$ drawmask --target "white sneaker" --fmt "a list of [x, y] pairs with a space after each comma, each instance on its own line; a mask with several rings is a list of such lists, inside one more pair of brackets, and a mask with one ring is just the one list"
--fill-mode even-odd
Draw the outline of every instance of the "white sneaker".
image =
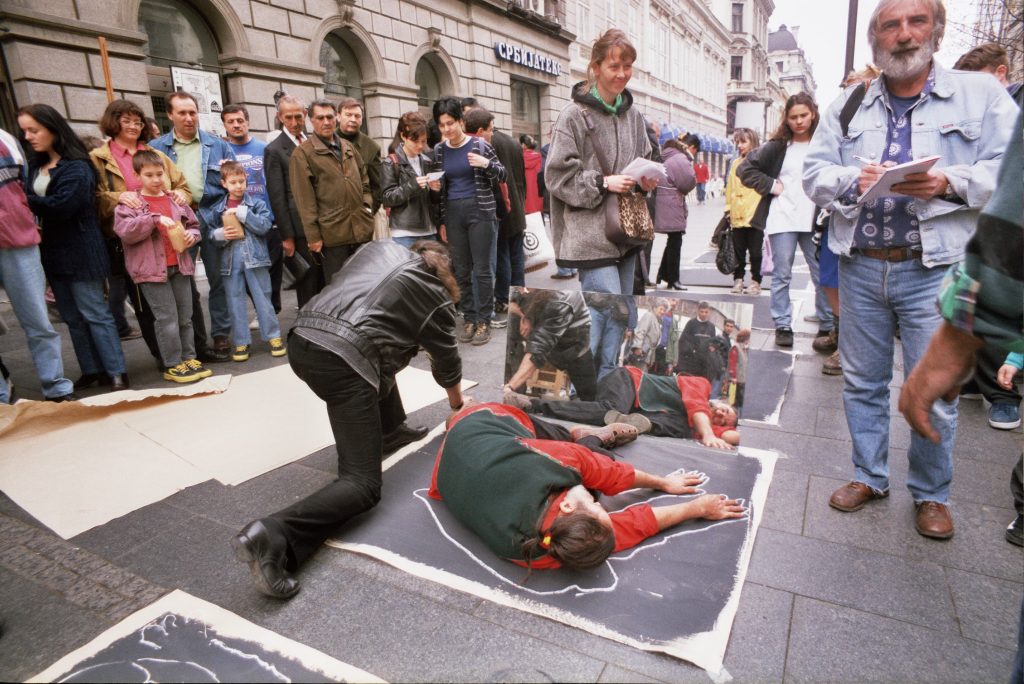
[[731, 288], [731, 292], [735, 294], [742, 294], [744, 289], [744, 285], [743, 280], [737, 278], [734, 282], [734, 286]]
[[259, 330], [259, 323], [258, 318], [254, 316], [249, 323], [248, 328], [252, 331]]

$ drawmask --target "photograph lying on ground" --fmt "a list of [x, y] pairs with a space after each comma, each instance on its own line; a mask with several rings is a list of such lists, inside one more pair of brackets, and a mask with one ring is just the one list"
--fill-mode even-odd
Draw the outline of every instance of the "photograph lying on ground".
[[[511, 289], [506, 352], [504, 401], [529, 413], [596, 425], [617, 421], [628, 422], [653, 435], [696, 440], [707, 446], [729, 448], [740, 443], [737, 419], [748, 417], [745, 411], [753, 306], [740, 302], [724, 302], [661, 296], [639, 296], [516, 287]], [[753, 420], [764, 420], [763, 403], [774, 409], [778, 402], [758, 396]], [[765, 384], [780, 384], [784, 393], [787, 375], [778, 372], [780, 383], [769, 373]]]
[[720, 669], [773, 470], [775, 454], [745, 448], [728, 452], [706, 448], [688, 440], [640, 435], [628, 423], [594, 428], [533, 416], [506, 405], [493, 403], [467, 407], [450, 419], [447, 433], [437, 429], [429, 442], [388, 466], [382, 481], [388, 505], [351, 521], [329, 545], [370, 555], [410, 573], [518, 610], [534, 613], [641, 649], [669, 653], [717, 673]]

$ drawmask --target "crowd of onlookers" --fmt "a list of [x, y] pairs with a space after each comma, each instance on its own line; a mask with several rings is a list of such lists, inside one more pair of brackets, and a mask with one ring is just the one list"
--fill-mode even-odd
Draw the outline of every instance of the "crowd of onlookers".
[[[599, 295], [642, 294], [649, 285], [681, 290], [680, 256], [691, 191], [702, 204], [713, 181], [693, 133], [658, 144], [658, 131], [639, 112], [627, 87], [636, 51], [623, 32], [611, 28], [593, 44], [588, 74], [554, 124], [548, 146], [494, 129], [494, 116], [472, 98], [441, 97], [428, 118], [416, 111], [403, 114], [387, 151], [363, 131], [363, 106], [357, 99], [304, 101], [282, 92], [276, 98], [277, 128], [266, 143], [251, 136], [245, 106], [223, 107], [224, 138], [200, 129], [197, 101], [181, 90], [165, 98], [171, 130], [163, 134], [131, 100], [113, 100], [98, 122], [105, 139], [81, 139], [53, 107], [30, 104], [18, 110], [20, 140], [0, 135], [1, 192], [0, 275], [25, 334], [47, 400], [74, 400], [74, 391], [104, 384], [115, 390], [130, 386], [121, 341], [141, 336], [166, 380], [184, 384], [211, 375], [210, 362], [248, 360], [255, 330], [272, 356], [288, 354], [278, 318], [286, 270], [302, 307], [323, 288], [360, 246], [384, 234], [406, 246], [423, 239], [447, 242], [459, 291], [459, 342], [483, 345], [505, 321], [510, 287], [524, 285], [526, 214], [544, 213], [549, 219], [559, 278], [575, 277], [587, 295], [592, 362], [598, 378], [617, 367], [628, 330], [635, 341], [645, 321], [616, 315]], [[877, 68], [850, 75], [841, 94], [824, 112], [806, 92], [789, 97], [779, 127], [763, 145], [753, 130], [740, 128], [733, 135], [740, 155], [727, 166], [723, 190], [736, 261], [732, 294], [758, 295], [769, 262], [775, 345], [793, 346], [791, 284], [795, 252], [801, 248], [815, 289], [816, 350], [829, 354], [822, 371], [845, 376], [844, 402], [853, 442], [854, 480], [832, 496], [832, 507], [850, 512], [888, 493], [888, 397], [895, 337], [901, 338], [905, 369], [912, 370], [941, 319], [933, 305], [948, 267], [960, 261], [981, 209], [992, 195], [1022, 91], [1008, 82], [1005, 50], [988, 44], [966, 54], [952, 71], [931, 59], [944, 31], [945, 11], [941, 2], [926, 2], [926, 13], [901, 0], [881, 0], [868, 29]], [[956, 402], [939, 402], [933, 411], [941, 439], [935, 444], [915, 434], [909, 452], [909, 487], [919, 505], [918, 531], [941, 539], [953, 534], [948, 500], [956, 417]], [[1020, 395], [1005, 377], [1005, 352], [989, 347], [979, 353], [976, 387], [989, 401], [992, 427], [1018, 427]], [[932, 170], [908, 176], [887, 196], [862, 204], [858, 198], [891, 166], [933, 154], [942, 157]], [[81, 374], [73, 384], [65, 377], [58, 336], [47, 315], [47, 295], [67, 325]], [[688, 371], [709, 378], [714, 398], [729, 386], [729, 357], [700, 350], [702, 368]], [[620, 171], [638, 157], [661, 162], [665, 173], [636, 179]], [[652, 230], [667, 235], [658, 273], [649, 272]], [[209, 285], [207, 320], [193, 274], [200, 255]], [[126, 299], [136, 314], [138, 331], [125, 318]], [[608, 231], [621, 223], [644, 238]], [[664, 361], [644, 358], [657, 373]]]

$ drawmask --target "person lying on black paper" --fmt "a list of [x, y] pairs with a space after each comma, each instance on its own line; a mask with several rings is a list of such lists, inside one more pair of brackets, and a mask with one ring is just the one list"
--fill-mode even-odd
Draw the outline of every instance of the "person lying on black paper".
[[581, 571], [599, 566], [613, 553], [633, 547], [661, 531], [691, 519], [725, 520], [743, 518], [747, 512], [741, 502], [719, 494], [709, 494], [681, 503], [656, 507], [643, 503], [610, 514], [588, 490], [614, 495], [633, 488], [646, 488], [677, 495], [701, 494], [706, 478], [697, 472], [676, 471], [663, 477], [649, 474], [594, 450], [626, 444], [638, 435], [631, 425], [614, 424], [599, 428], [576, 427], [571, 430], [536, 419], [511, 406], [489, 403], [466, 407], [449, 418], [449, 429], [436, 458], [429, 496], [444, 503], [453, 516], [478, 536], [496, 555], [532, 569], [568, 568]]
[[592, 425], [621, 422], [633, 425], [641, 432], [661, 436], [696, 439], [706, 446], [727, 449], [740, 443], [735, 410], [726, 403], [710, 399], [711, 383], [704, 377], [679, 375], [665, 376], [647, 374], [634, 367], [619, 367], [598, 381], [595, 401], [564, 401], [536, 399], [505, 389], [503, 402], [529, 412]]

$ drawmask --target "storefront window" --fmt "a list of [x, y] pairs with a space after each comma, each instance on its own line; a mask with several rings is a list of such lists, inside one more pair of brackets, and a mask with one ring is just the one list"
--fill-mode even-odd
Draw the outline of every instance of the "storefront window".
[[345, 41], [335, 34], [328, 34], [320, 50], [320, 65], [325, 69], [324, 82], [324, 92], [327, 97], [352, 97], [362, 99], [362, 76], [358, 61], [354, 53]]
[[535, 140], [541, 141], [540, 106], [540, 86], [522, 81], [511, 79], [512, 110], [512, 136], [518, 140], [519, 135], [526, 134], [533, 136]]
[[164, 110], [164, 96], [174, 90], [170, 70], [171, 66], [187, 67], [219, 72], [219, 50], [214, 34], [200, 14], [189, 4], [176, 0], [141, 0], [139, 16], [139, 30], [147, 34], [148, 41], [145, 46], [148, 82], [155, 116], [163, 131], [169, 130], [170, 125]]

